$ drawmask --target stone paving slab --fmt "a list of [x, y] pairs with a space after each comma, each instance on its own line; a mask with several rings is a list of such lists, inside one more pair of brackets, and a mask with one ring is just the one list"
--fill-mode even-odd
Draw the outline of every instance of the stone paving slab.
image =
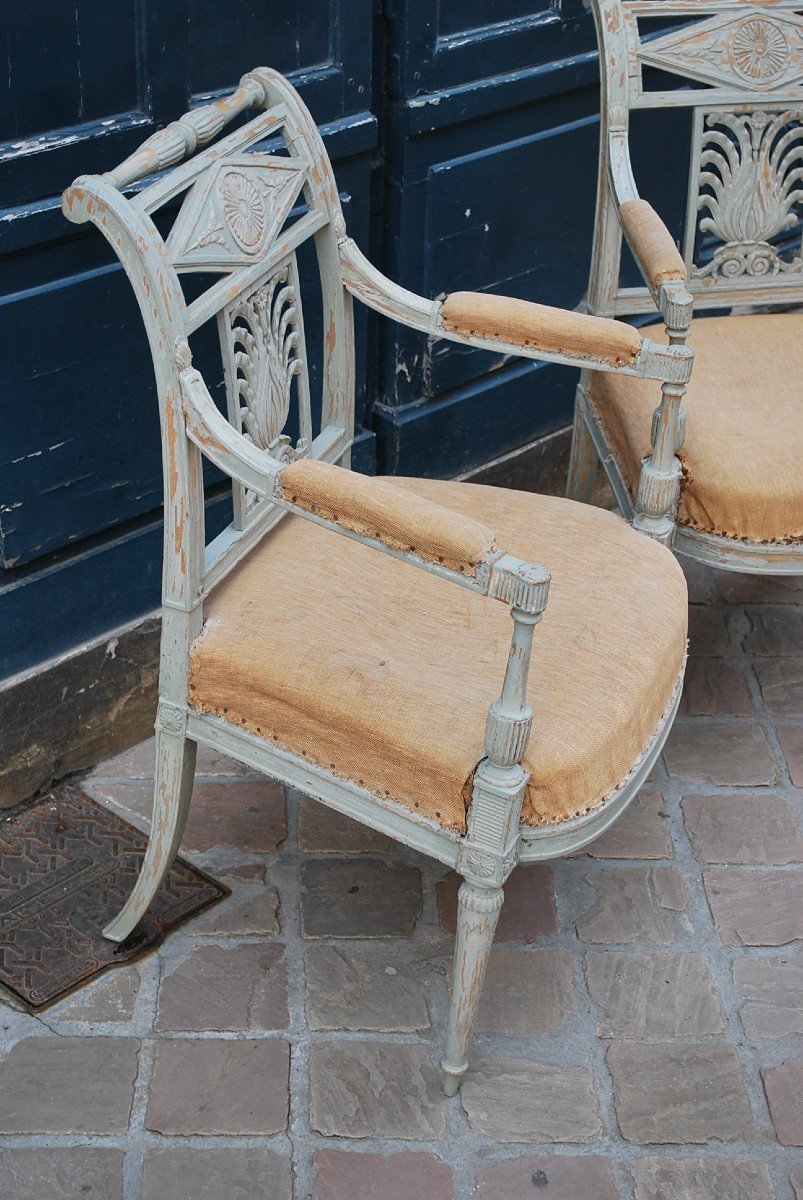
[[143, 1167], [142, 1200], [171, 1200], [182, 1196], [197, 1200], [292, 1200], [292, 1163], [289, 1156], [281, 1155], [272, 1150], [253, 1146], [202, 1148], [177, 1146], [169, 1148], [156, 1148], [148, 1151]]
[[739, 1058], [735, 1048], [729, 1045], [672, 1043], [630, 1044], [621, 1042], [609, 1047], [606, 1057], [612, 1074], [618, 1124], [623, 1137], [638, 1144], [702, 1144], [715, 1140], [727, 1142], [752, 1138], [752, 1117]]
[[287, 1127], [289, 1044], [283, 1040], [165, 1039], [158, 1043], [144, 1122], [146, 1129], [163, 1134], [184, 1135], [269, 1135], [284, 1131]]
[[755, 958], [744, 957], [735, 959], [733, 966], [733, 983], [738, 997], [746, 1002], [739, 1008], [739, 1015], [747, 1035], [750, 1039], [777, 1038], [792, 1035], [803, 1035], [803, 961], [785, 958]]
[[445, 1126], [445, 1100], [440, 1090], [439, 1077], [424, 1046], [381, 1042], [315, 1042], [310, 1049], [310, 1120], [313, 1129], [325, 1135], [353, 1138], [378, 1137], [422, 1141], [442, 1138]]
[[311, 1030], [326, 1030], [408, 1032], [427, 1029], [430, 1025], [426, 999], [419, 985], [405, 973], [404, 968], [394, 966], [388, 955], [370, 958], [363, 954], [342, 951], [332, 945], [310, 946], [306, 952], [306, 1017]]
[[454, 1200], [454, 1190], [451, 1169], [434, 1155], [422, 1152], [404, 1151], [386, 1155], [382, 1154], [354, 1153], [323, 1149], [316, 1152], [314, 1157], [318, 1200], [411, 1200], [412, 1196], [432, 1200]]
[[[456, 875], [209, 750], [202, 750], [185, 851], [232, 888], [231, 898], [177, 930], [149, 957], [105, 977], [37, 1018], [4, 1006], [0, 1023], [0, 1197], [8, 1200], [468, 1200], [803, 1200], [800, 1113], [803, 1001], [801, 831], [803, 812], [803, 581], [737, 576], [690, 566], [691, 654], [686, 695], [666, 754], [628, 812], [593, 845], [569, 859], [517, 868], [508, 883], [479, 1018], [479, 1032], [461, 1097], [446, 1102], [439, 1090], [438, 1064], [443, 1041], [458, 883]], [[95, 769], [84, 782], [90, 793], [143, 827], [151, 811], [152, 740]]]
[[636, 1039], [697, 1036], [723, 1033], [726, 1027], [721, 1003], [707, 961], [703, 955], [690, 952], [648, 954], [611, 951], [590, 951], [585, 958], [586, 977], [590, 994], [597, 1006], [600, 1037]]
[[461, 1088], [461, 1102], [472, 1128], [501, 1142], [550, 1143], [575, 1143], [592, 1142], [602, 1134], [603, 1128], [591, 1073], [585, 1066], [553, 1065], [516, 1058], [475, 1056]]
[[773, 1200], [775, 1194], [769, 1169], [765, 1163], [752, 1159], [714, 1159], [706, 1161], [645, 1156], [634, 1161], [631, 1169], [635, 1187], [634, 1200], [749, 1200]]
[[127, 1131], [133, 1102], [139, 1043], [131, 1038], [96, 1037], [86, 1038], [65, 1036], [59, 1039], [40, 1037], [25, 1038], [15, 1044], [0, 1064], [0, 1133], [69, 1134], [110, 1134]]
[[0, 1195], [17, 1200], [47, 1200], [51, 1197], [61, 1200], [122, 1200], [124, 1151], [117, 1147], [19, 1147], [0, 1150]]
[[543, 1195], [551, 1200], [619, 1200], [620, 1194], [616, 1186], [610, 1162], [601, 1156], [590, 1154], [581, 1157], [572, 1155], [550, 1156], [523, 1156], [480, 1169], [477, 1182], [477, 1200], [521, 1200], [526, 1197]]

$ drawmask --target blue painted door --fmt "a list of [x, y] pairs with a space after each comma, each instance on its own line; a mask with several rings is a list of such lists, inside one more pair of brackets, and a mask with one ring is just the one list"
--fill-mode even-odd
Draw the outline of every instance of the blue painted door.
[[[362, 243], [368, 243], [372, 162], [378, 123], [372, 111], [372, 9], [370, 0], [288, 0], [277, 6], [258, 0], [76, 0], [40, 0], [35, 4], [5, 5], [3, 24], [8, 55], [7, 85], [0, 95], [0, 376], [3, 382], [0, 428], [0, 678], [19, 672], [155, 608], [159, 604], [162, 482], [157, 408], [148, 349], [135, 303], [122, 271], [96, 231], [67, 224], [59, 208], [60, 193], [76, 174], [106, 171], [158, 127], [209, 95], [231, 88], [246, 70], [265, 62], [292, 76], [323, 129], [339, 175], [349, 222]], [[210, 530], [227, 520], [228, 503], [221, 479], [209, 472]], [[370, 463], [374, 435], [368, 433], [358, 448]], [[360, 418], [366, 401], [364, 368], [359, 379]], [[362, 365], [367, 359], [364, 327], [358, 345]]]
[[[582, 299], [586, 286], [594, 204], [598, 134], [597, 61], [592, 19], [577, 0], [294, 0], [139, 0], [42, 0], [6, 7], [7, 83], [0, 93], [0, 375], [0, 680], [156, 608], [159, 599], [161, 478], [157, 413], [149, 355], [134, 302], [118, 264], [95, 231], [66, 224], [58, 196], [77, 173], [107, 170], [157, 127], [204, 98], [231, 87], [254, 64], [272, 65], [291, 76], [324, 129], [353, 235], [370, 257], [398, 282], [429, 297], [458, 289], [489, 289], [572, 308]], [[359, 437], [353, 458], [358, 470], [451, 476], [569, 422], [575, 377], [570, 371], [427, 341], [390, 323], [362, 316], [357, 342]], [[224, 482], [211, 471], [207, 477], [210, 530], [228, 519]]]

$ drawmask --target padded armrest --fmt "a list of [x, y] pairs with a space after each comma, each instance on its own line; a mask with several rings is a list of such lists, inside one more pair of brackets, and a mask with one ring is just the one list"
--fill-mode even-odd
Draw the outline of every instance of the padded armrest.
[[632, 199], [622, 203], [619, 209], [621, 224], [639, 266], [654, 292], [658, 292], [662, 284], [671, 281], [686, 281], [687, 275], [683, 259], [672, 237], [661, 218], [648, 202], [642, 199]]
[[441, 307], [441, 322], [445, 330], [467, 337], [479, 337], [550, 353], [607, 363], [616, 367], [634, 364], [642, 348], [642, 339], [636, 329], [622, 322], [560, 309], [518, 299], [482, 293], [457, 292], [447, 296]]
[[466, 575], [473, 575], [477, 566], [495, 548], [494, 532], [484, 524], [396, 487], [385, 479], [368, 477], [320, 460], [304, 459], [290, 465], [279, 473], [279, 484], [283, 497], [288, 503], [366, 537], [374, 538], [392, 549], [414, 553], [425, 560], [440, 564]]

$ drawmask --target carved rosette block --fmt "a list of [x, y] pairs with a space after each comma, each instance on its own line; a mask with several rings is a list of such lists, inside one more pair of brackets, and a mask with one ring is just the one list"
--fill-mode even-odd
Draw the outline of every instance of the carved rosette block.
[[185, 735], [187, 722], [187, 713], [185, 709], [161, 698], [157, 707], [156, 727], [164, 732], [179, 735]]

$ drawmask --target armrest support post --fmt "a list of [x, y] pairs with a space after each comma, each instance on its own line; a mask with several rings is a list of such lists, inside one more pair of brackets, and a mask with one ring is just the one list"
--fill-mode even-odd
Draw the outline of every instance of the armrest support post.
[[486, 722], [485, 739], [486, 756], [479, 764], [474, 776], [471, 806], [468, 813], [466, 838], [461, 848], [458, 869], [466, 877], [486, 886], [503, 883], [516, 861], [521, 807], [528, 775], [521, 765], [532, 729], [533, 712], [527, 701], [527, 685], [535, 625], [541, 620], [548, 598], [549, 572], [505, 555], [495, 566], [496, 583], [488, 592], [510, 602], [514, 628], [501, 696], [490, 704]]
[[682, 445], [685, 431], [685, 415], [681, 405], [686, 385], [666, 384], [662, 388], [662, 401], [653, 414], [652, 431], [652, 452], [642, 461], [633, 519], [634, 527], [670, 546], [674, 537], [681, 482], [681, 465], [676, 453]]

